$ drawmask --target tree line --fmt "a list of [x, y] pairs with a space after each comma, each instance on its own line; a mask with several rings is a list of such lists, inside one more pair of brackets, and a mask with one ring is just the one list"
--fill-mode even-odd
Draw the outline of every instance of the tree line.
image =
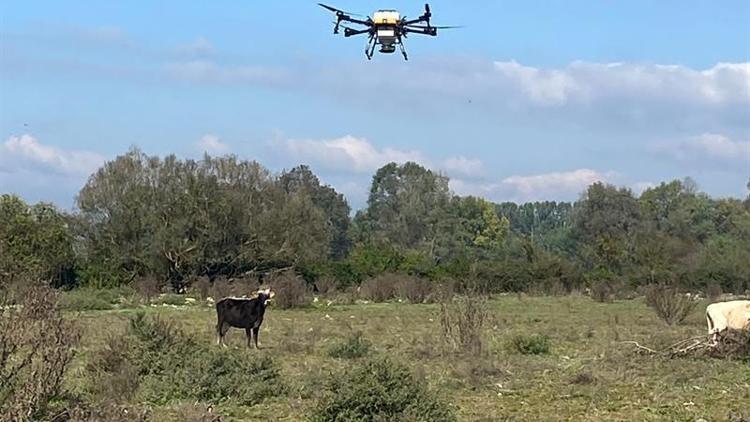
[[691, 179], [664, 182], [636, 196], [630, 189], [595, 182], [574, 202], [493, 203], [481, 198], [453, 194], [446, 176], [414, 163], [386, 164], [374, 174], [366, 206], [351, 218], [351, 208], [343, 195], [324, 183], [304, 164], [276, 175], [255, 161], [245, 161], [233, 156], [213, 157], [206, 155], [199, 160], [149, 156], [136, 148], [98, 168], [77, 195], [75, 212], [64, 212], [47, 203], [28, 204], [16, 196], [4, 193], [0, 199], [0, 281], [3, 287], [19, 280], [41, 279], [56, 287], [106, 287], [126, 285], [141, 277], [152, 277], [181, 290], [197, 278], [238, 277], [292, 268], [312, 284], [325, 277], [343, 289], [384, 273], [403, 273], [432, 280], [464, 280], [470, 277], [488, 291], [517, 291], [535, 289], [562, 291], [593, 286], [598, 283], [616, 283], [630, 287], [659, 283], [699, 289], [713, 284], [728, 292], [750, 290], [750, 199], [713, 198], [699, 191]]

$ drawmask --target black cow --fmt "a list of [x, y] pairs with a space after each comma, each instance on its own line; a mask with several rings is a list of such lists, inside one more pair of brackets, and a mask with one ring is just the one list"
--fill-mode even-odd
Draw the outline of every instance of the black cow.
[[262, 323], [266, 307], [268, 303], [275, 294], [269, 289], [258, 291], [256, 296], [249, 298], [233, 298], [231, 297], [222, 299], [216, 303], [217, 316], [218, 320], [217, 325], [217, 345], [225, 346], [223, 339], [230, 327], [244, 328], [246, 332], [248, 347], [252, 347], [251, 339], [254, 339], [255, 348], [258, 349], [258, 340], [259, 330]]

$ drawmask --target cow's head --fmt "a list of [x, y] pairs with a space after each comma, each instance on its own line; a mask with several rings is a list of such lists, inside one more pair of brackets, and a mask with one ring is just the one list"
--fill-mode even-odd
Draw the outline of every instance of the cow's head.
[[263, 300], [263, 305], [268, 305], [269, 303], [275, 295], [275, 293], [271, 288], [267, 288], [258, 290], [257, 295], [257, 297]]

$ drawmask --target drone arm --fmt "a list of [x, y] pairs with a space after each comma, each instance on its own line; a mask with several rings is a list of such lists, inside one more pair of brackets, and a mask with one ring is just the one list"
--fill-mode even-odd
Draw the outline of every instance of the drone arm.
[[423, 28], [403, 28], [402, 30], [404, 34], [412, 33], [424, 35], [435, 36], [437, 35], [437, 28], [431, 27], [427, 28], [427, 27]]
[[366, 20], [357, 19], [352, 17], [348, 15], [339, 15], [338, 17], [338, 21], [341, 22], [343, 21], [370, 27], [373, 23], [370, 19]]
[[357, 30], [345, 27], [344, 30], [344, 35], [345, 37], [349, 37], [363, 34], [371, 32], [370, 28], [363, 29], [361, 30]]
[[412, 25], [422, 23], [424, 23], [422, 22], [428, 23], [430, 18], [423, 15], [416, 19], [408, 20], [401, 23], [403, 25]]

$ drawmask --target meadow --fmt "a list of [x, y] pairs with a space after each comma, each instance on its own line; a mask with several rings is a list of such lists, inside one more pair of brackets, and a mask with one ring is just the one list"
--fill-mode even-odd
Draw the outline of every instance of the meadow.
[[[543, 297], [515, 294], [494, 296], [485, 303], [488, 318], [482, 331], [483, 347], [471, 353], [457, 349], [446, 338], [440, 320], [442, 314], [440, 304], [376, 303], [335, 304], [324, 298], [307, 307], [286, 310], [269, 306], [261, 332], [261, 350], [246, 350], [244, 331], [232, 328], [227, 339], [230, 351], [245, 357], [249, 355], [270, 356], [279, 368], [285, 392], [252, 405], [244, 405], [230, 399], [215, 403], [169, 401], [148, 407], [154, 420], [185, 420], [185, 406], [211, 407], [226, 420], [306, 420], [320, 399], [325, 383], [344, 369], [360, 365], [360, 361], [381, 355], [408, 367], [414, 377], [453, 409], [461, 421], [544, 420], [606, 421], [708, 420], [745, 420], [750, 417], [750, 364], [737, 361], [697, 357], [665, 358], [638, 353], [628, 340], [660, 350], [682, 339], [705, 333], [704, 302], [697, 306], [682, 324], [668, 326], [639, 298], [602, 304], [582, 295]], [[83, 337], [65, 383], [71, 391], [85, 394], [87, 362], [115, 336], [125, 332], [134, 315], [141, 313], [169, 321], [207, 347], [218, 348], [214, 343], [216, 314], [210, 304], [193, 303], [183, 305], [176, 299], [158, 305], [65, 313], [82, 327]], [[543, 338], [543, 347], [523, 347], [523, 340]], [[356, 353], [346, 353], [346, 344], [354, 339]], [[345, 349], [343, 353], [335, 353], [336, 347]]]

